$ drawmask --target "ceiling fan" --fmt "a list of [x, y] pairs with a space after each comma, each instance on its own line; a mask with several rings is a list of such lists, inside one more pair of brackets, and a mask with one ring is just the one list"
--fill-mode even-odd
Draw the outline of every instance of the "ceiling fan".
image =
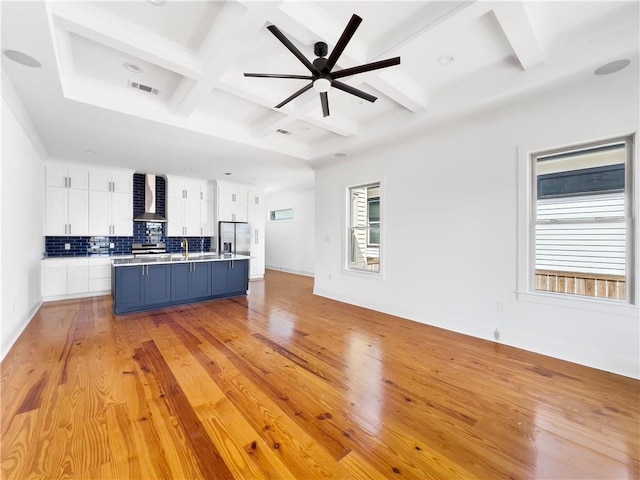
[[280, 108], [300, 95], [312, 88], [320, 93], [323, 117], [329, 116], [328, 89], [333, 87], [361, 98], [370, 102], [374, 102], [378, 98], [339, 81], [337, 79], [353, 75], [400, 64], [400, 56], [332, 72], [333, 68], [363, 19], [354, 13], [328, 58], [324, 58], [328, 52], [328, 48], [326, 42], [317, 42], [314, 46], [314, 54], [318, 57], [311, 63], [275, 25], [268, 26], [269, 31], [295, 56], [310, 71], [311, 75], [271, 74], [251, 73], [244, 73], [244, 77], [253, 77], [299, 79], [310, 80], [311, 82], [274, 107]]

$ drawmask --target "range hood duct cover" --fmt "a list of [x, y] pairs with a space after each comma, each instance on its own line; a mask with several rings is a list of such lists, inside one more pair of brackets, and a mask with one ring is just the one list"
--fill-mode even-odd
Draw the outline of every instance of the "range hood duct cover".
[[156, 176], [152, 174], [145, 174], [145, 188], [144, 197], [145, 209], [144, 213], [134, 218], [134, 221], [157, 222], [166, 222], [166, 218], [156, 212]]

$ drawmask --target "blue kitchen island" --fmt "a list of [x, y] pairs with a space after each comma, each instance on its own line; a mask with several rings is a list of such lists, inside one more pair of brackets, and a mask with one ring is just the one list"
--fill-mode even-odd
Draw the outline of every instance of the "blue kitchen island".
[[219, 255], [218, 254], [166, 255], [150, 258], [127, 258], [114, 260], [112, 264], [112, 286], [113, 306], [115, 314], [121, 314], [213, 299], [247, 295], [249, 276], [249, 256], [230, 254]]

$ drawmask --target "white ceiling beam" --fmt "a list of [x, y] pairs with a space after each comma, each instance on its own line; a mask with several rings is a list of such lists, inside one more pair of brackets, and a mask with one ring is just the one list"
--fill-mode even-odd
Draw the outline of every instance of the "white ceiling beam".
[[384, 56], [394, 56], [394, 52], [404, 45], [417, 39], [423, 35], [447, 23], [447, 29], [451, 25], [450, 21], [465, 22], [471, 18], [475, 18], [490, 10], [490, 7], [482, 2], [468, 1], [464, 0], [458, 1], [451, 1], [441, 2], [426, 2], [425, 6], [416, 14], [410, 17], [380, 37], [369, 46], [369, 59], [378, 59]]
[[256, 8], [249, 10], [242, 4], [235, 2], [226, 2], [207, 35], [198, 53], [202, 66], [202, 73], [196, 82], [186, 77], [180, 81], [170, 101], [170, 107], [173, 113], [187, 118], [211, 92], [220, 78], [264, 25], [264, 9]]
[[520, 63], [524, 71], [535, 67], [543, 63], [545, 59], [523, 1], [521, 0], [500, 3], [494, 6], [493, 11], [516, 57]]
[[198, 78], [202, 72], [200, 62], [195, 53], [187, 48], [181, 46], [137, 25], [106, 12], [85, 2], [57, 2], [49, 4], [55, 23], [70, 32], [169, 70], [191, 78]]
[[[356, 123], [343, 118], [333, 117], [317, 117], [306, 114], [313, 109], [310, 100], [316, 96], [303, 97], [297, 102], [293, 102], [294, 106], [287, 105], [277, 110], [272, 110], [279, 115], [284, 114], [288, 116], [288, 121], [277, 122], [280, 127], [292, 123], [297, 120], [301, 120], [318, 127], [345, 137], [355, 136], [358, 130]], [[234, 85], [223, 80], [216, 84], [216, 88], [244, 99], [262, 105], [267, 108], [273, 109], [273, 102], [269, 99], [254, 95], [238, 88]], [[264, 136], [276, 130], [269, 130], [269, 122], [266, 121], [261, 128], [259, 123], [252, 130], [256, 136]], [[274, 122], [279, 120], [279, 116]]]

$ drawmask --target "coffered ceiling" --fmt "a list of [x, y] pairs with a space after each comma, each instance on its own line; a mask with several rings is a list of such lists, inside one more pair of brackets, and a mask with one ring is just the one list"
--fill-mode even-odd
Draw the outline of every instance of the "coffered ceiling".
[[[598, 66], [623, 58], [632, 60], [632, 69], [638, 69], [638, 2], [446, 1], [252, 1], [140, 1], [2, 2], [2, 48], [21, 51], [40, 61], [42, 68], [27, 67], [2, 56], [3, 69], [19, 95], [50, 157], [128, 167], [143, 171], [215, 178], [231, 171], [235, 180], [260, 184], [272, 188], [312, 180], [312, 166], [329, 160], [346, 161], [367, 149], [424, 132], [429, 126], [487, 109], [497, 109], [566, 82], [606, 81], [592, 75]], [[306, 80], [243, 77], [244, 72], [309, 75], [305, 67], [266, 27], [274, 24], [312, 62], [315, 42], [326, 41], [330, 53], [353, 13], [364, 19], [333, 71], [400, 55], [401, 65], [340, 79], [378, 98], [373, 104], [334, 88], [328, 91], [331, 115], [323, 118], [319, 94], [312, 89], [279, 109], [273, 107], [306, 84]], [[127, 63], [140, 69], [137, 73], [126, 68]]]

